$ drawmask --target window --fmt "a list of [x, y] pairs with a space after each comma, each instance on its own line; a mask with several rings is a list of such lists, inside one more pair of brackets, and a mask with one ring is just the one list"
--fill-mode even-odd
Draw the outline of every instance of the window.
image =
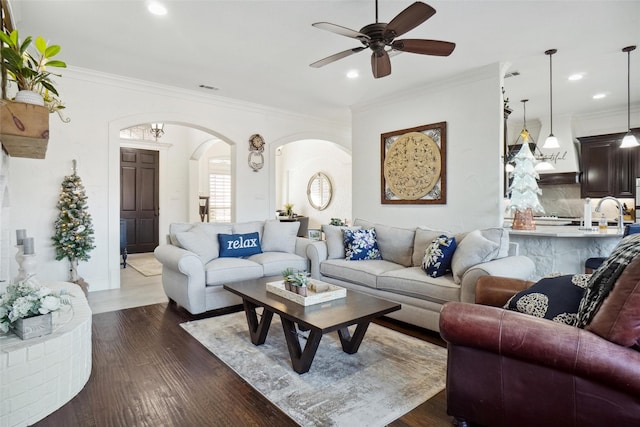
[[209, 210], [211, 222], [231, 222], [231, 186], [230, 163], [230, 159], [211, 158], [209, 161]]

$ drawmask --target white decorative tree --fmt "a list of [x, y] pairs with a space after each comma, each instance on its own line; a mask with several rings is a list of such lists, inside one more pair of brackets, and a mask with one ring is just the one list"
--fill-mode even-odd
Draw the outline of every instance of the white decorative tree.
[[514, 158], [515, 162], [515, 170], [512, 172], [513, 180], [509, 188], [511, 201], [509, 208], [511, 211], [515, 211], [512, 229], [518, 229], [531, 230], [535, 229], [535, 223], [533, 220], [533, 213], [544, 213], [544, 209], [540, 203], [538, 196], [542, 193], [536, 180], [540, 177], [535, 169], [536, 160], [531, 151], [528, 143], [523, 143], [521, 149]]

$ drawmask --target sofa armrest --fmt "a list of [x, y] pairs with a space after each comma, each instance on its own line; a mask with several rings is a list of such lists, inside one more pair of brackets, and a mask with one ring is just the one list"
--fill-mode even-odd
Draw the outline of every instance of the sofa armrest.
[[467, 270], [462, 277], [461, 284], [461, 301], [471, 303], [475, 302], [476, 285], [479, 278], [483, 276], [492, 276], [509, 277], [526, 280], [530, 278], [534, 271], [535, 266], [532, 260], [524, 256], [510, 256], [475, 265]]
[[305, 258], [309, 258], [306, 252], [307, 250], [307, 246], [313, 242], [313, 241], [307, 238], [301, 237], [296, 237], [295, 254]]
[[194, 253], [182, 248], [169, 244], [165, 244], [157, 247], [154, 251], [154, 255], [163, 266], [163, 268], [167, 268], [186, 275], [192, 275], [192, 271], [202, 270], [202, 274], [204, 274], [204, 266], [200, 258]]
[[478, 279], [476, 288], [475, 299], [476, 304], [488, 305], [496, 307], [503, 307], [510, 298], [517, 293], [530, 287], [535, 282], [519, 279], [490, 276], [483, 276]]
[[444, 305], [440, 317], [440, 334], [450, 345], [477, 349], [500, 357], [518, 360], [529, 364], [541, 366], [591, 380], [632, 395], [640, 396], [640, 352], [633, 349], [617, 345], [583, 329], [499, 308], [467, 303], [449, 302]]
[[326, 241], [312, 241], [306, 248], [306, 254], [310, 262], [310, 269], [311, 277], [315, 279], [320, 279], [320, 262], [327, 260], [328, 253]]

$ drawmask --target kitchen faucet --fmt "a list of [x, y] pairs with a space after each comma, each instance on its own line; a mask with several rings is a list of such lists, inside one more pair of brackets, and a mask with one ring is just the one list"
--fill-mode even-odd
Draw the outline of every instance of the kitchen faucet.
[[611, 200], [615, 202], [617, 204], [618, 208], [618, 230], [622, 233], [624, 229], [623, 214], [623, 207], [620, 201], [614, 197], [610, 196], [604, 196], [598, 203], [595, 209], [595, 212], [600, 212], [601, 207], [602, 203], [606, 200]]

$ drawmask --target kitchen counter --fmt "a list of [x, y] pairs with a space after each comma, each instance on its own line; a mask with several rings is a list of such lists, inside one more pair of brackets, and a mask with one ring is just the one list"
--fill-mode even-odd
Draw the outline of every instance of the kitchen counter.
[[621, 239], [624, 234], [616, 227], [608, 227], [606, 232], [581, 230], [578, 226], [537, 226], [535, 230], [515, 230], [508, 228], [511, 241], [519, 244], [519, 254], [526, 256], [533, 260], [536, 266], [534, 274], [530, 280], [538, 280], [543, 277], [552, 274], [575, 274], [584, 272], [584, 262], [590, 257], [606, 257], [610, 254]]
[[623, 232], [616, 227], [608, 227], [605, 233], [601, 233], [595, 226], [593, 231], [584, 230], [577, 226], [565, 225], [561, 226], [547, 225], [537, 225], [535, 230], [517, 230], [509, 229], [510, 236], [519, 235], [526, 236], [563, 237], [602, 238], [617, 237], [621, 238], [623, 236]]

